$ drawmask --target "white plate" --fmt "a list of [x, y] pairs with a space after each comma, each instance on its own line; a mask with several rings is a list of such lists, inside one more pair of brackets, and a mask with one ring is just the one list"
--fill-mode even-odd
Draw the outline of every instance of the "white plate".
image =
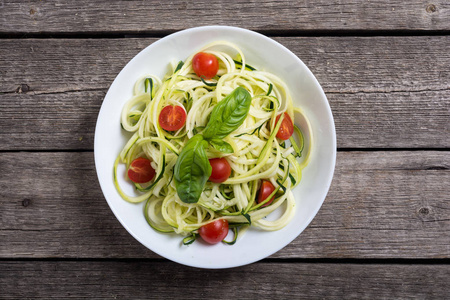
[[[320, 208], [327, 194], [333, 175], [336, 157], [336, 137], [332, 114], [326, 97], [318, 81], [302, 61], [289, 50], [274, 40], [255, 32], [235, 27], [219, 26], [208, 26], [189, 29], [172, 34], [155, 42], [143, 50], [130, 61], [117, 76], [106, 95], [99, 113], [96, 127], [94, 149], [96, 170], [103, 193], [113, 213], [130, 234], [149, 249], [166, 258], [185, 265], [203, 268], [226, 268], [244, 265], [260, 260], [278, 251], [295, 239], [309, 224]], [[250, 229], [235, 245], [231, 246], [221, 243], [211, 246], [198, 241], [188, 246], [183, 246], [181, 236], [156, 232], [147, 224], [143, 214], [143, 204], [130, 204], [123, 200], [115, 189], [113, 182], [113, 165], [115, 159], [129, 137], [120, 127], [120, 116], [123, 105], [132, 96], [132, 87], [139, 76], [150, 73], [162, 77], [168, 71], [168, 63], [173, 60], [183, 60], [206, 44], [216, 40], [226, 40], [236, 44], [243, 52], [249, 64], [273, 73], [284, 79], [292, 93], [295, 105], [301, 107], [309, 117], [314, 137], [314, 142], [311, 163], [304, 169], [301, 184], [294, 190], [297, 206], [295, 218], [282, 230], [271, 232]]]

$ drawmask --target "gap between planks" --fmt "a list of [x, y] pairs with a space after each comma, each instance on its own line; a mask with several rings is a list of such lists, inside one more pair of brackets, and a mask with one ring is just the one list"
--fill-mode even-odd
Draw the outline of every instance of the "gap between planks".
[[[364, 148], [366, 147], [358, 148], [357, 147], [351, 148], [344, 148], [338, 147], [336, 152], [343, 152], [341, 153], [352, 152], [401, 152], [405, 151], [416, 152], [437, 151], [441, 152], [450, 151], [450, 148], [375, 148], [377, 147], [371, 148]], [[0, 150], [0, 154], [3, 153], [18, 153], [22, 152], [27, 153], [72, 153], [70, 152], [77, 153], [92, 153], [95, 151], [92, 149], [78, 149], [19, 149], [4, 150]]]
[[[390, 37], [401, 36], [405, 37], [410, 36], [446, 36], [450, 35], [450, 30], [366, 30], [338, 30], [253, 30], [253, 31], [269, 37], [374, 37], [383, 36]], [[0, 32], [0, 39], [87, 39], [109, 39], [132, 38], [163, 38], [169, 35], [184, 30], [183, 29], [178, 30], [143, 31], [113, 32], [46, 32], [44, 33], [40, 32], [36, 33], [30, 32]]]
[[[450, 265], [450, 258], [416, 259], [418, 258], [385, 258], [379, 259], [375, 258], [371, 259], [349, 258], [266, 258], [251, 264], [271, 264], [275, 263], [280, 264], [341, 264], [364, 265], [446, 265]], [[172, 263], [174, 262], [164, 258], [113, 258], [108, 257], [104, 258], [74, 258], [70, 257], [66, 258], [62, 257], [43, 257], [39, 258], [27, 257], [16, 258], [8, 257], [6, 258], [0, 258], [0, 264], [3, 262], [16, 262], [20, 261], [27, 262], [126, 262], [132, 263], [137, 262]]]

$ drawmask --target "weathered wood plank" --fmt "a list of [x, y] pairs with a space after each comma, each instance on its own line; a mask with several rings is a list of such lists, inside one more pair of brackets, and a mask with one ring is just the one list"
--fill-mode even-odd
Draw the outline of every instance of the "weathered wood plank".
[[[280, 258], [450, 258], [450, 205], [450, 155], [446, 151], [339, 152], [335, 176], [327, 199], [316, 217], [307, 229], [289, 245], [271, 257]], [[106, 204], [97, 182], [92, 153], [22, 153], [0, 153], [0, 168], [6, 176], [0, 176], [0, 210], [2, 214], [0, 232], [0, 257], [5, 258], [153, 258], [158, 257], [137, 242], [123, 229]]]
[[357, 93], [327, 94], [333, 113], [336, 127], [338, 147], [349, 148], [450, 148], [450, 89], [440, 91], [402, 92], [376, 93]]
[[[330, 93], [328, 97], [335, 119], [338, 147], [347, 148], [450, 148], [450, 90], [438, 91], [377, 93]], [[107, 90], [72, 92], [34, 95], [26, 94], [12, 94], [0, 95], [0, 150], [48, 150], [93, 149], [95, 127], [100, 107]]]
[[[327, 93], [376, 93], [433, 91], [448, 90], [450, 86], [450, 42], [450, 36], [409, 36], [407, 37], [273, 37], [279, 42], [287, 47], [306, 63], [315, 75]], [[157, 40], [152, 38], [125, 39], [4, 39], [0, 45], [0, 93], [14, 93], [24, 84], [28, 86], [22, 91], [31, 94], [54, 93], [107, 89], [125, 64], [140, 51]]]
[[405, 265], [351, 264], [273, 263], [259, 263], [247, 266], [225, 270], [206, 270], [184, 267], [174, 263], [156, 262], [110, 262], [106, 261], [52, 262], [17, 261], [0, 263], [2, 269], [0, 284], [3, 299], [31, 298], [36, 299], [86, 298], [105, 299], [115, 298], [190, 299], [231, 299], [235, 298], [244, 299], [350, 299], [403, 299], [407, 298], [422, 299], [442, 299], [448, 296], [448, 282], [450, 278], [450, 269], [448, 265]]
[[1, 95], [0, 110], [0, 150], [22, 150], [71, 149], [93, 149], [95, 128], [99, 110], [103, 99], [106, 94], [106, 90], [99, 91], [71, 92], [41, 95], [19, 94], [11, 94]]
[[[338, 136], [338, 146], [346, 148], [399, 147], [445, 148], [450, 146], [449, 132], [450, 102], [450, 52], [450, 38], [436, 36], [432, 37], [341, 37], [276, 38], [295, 52], [312, 70], [325, 89], [334, 113]], [[0, 150], [48, 149], [92, 149], [94, 129], [98, 111], [107, 89], [116, 75], [130, 58], [155, 39], [111, 39], [91, 40], [3, 40], [0, 47]]]
[[[74, 2], [61, 0], [49, 2], [44, 1], [28, 2], [14, 0], [10, 1], [1, 1], [0, 11], [2, 15], [0, 22], [0, 32], [10, 33], [45, 32], [88, 32], [149, 33], [161, 31], [173, 31], [191, 27], [207, 25], [229, 25], [265, 31], [296, 30], [450, 30], [448, 19], [450, 4], [446, 0], [426, 1], [416, 0], [405, 2], [400, 0], [388, 1], [365, 1], [361, 0], [348, 2], [320, 0], [316, 1], [245, 1], [241, 0], [229, 1], [126, 1], [98, 1], [94, 4], [87, 0]], [[179, 21], [181, 16], [183, 22]]]

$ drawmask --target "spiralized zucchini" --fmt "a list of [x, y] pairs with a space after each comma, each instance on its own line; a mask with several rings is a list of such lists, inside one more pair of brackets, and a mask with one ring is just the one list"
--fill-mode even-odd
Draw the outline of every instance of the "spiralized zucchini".
[[[206, 46], [198, 51], [210, 53], [216, 56], [219, 62], [219, 71], [215, 77], [206, 81], [199, 78], [192, 69], [192, 56], [187, 58], [184, 63], [172, 64], [172, 71], [162, 79], [150, 74], [139, 78], [135, 84], [133, 97], [124, 105], [121, 117], [121, 124], [124, 130], [134, 133], [117, 157], [114, 167], [114, 179], [117, 190], [126, 201], [136, 203], [145, 201], [144, 214], [147, 221], [154, 229], [165, 233], [174, 232], [183, 236], [194, 237], [200, 227], [216, 219], [226, 219], [237, 235], [236, 228], [245, 229], [251, 225], [264, 230], [279, 230], [288, 224], [295, 214], [295, 200], [291, 190], [300, 183], [302, 170], [307, 165], [311, 149], [305, 149], [302, 157], [303, 139], [301, 132], [297, 127], [294, 134], [299, 142], [278, 140], [275, 136], [278, 129], [275, 117], [286, 112], [295, 123], [294, 112], [302, 113], [300, 109], [294, 107], [288, 87], [281, 79], [270, 73], [258, 70], [246, 64], [244, 53], [235, 45], [224, 41], [218, 41]], [[209, 146], [206, 150], [208, 158], [226, 157], [232, 168], [231, 177], [221, 184], [208, 181], [197, 203], [185, 203], [178, 197], [174, 177], [174, 169], [178, 156], [189, 139], [204, 129], [207, 124], [214, 106], [238, 87], [243, 87], [249, 92], [252, 98], [250, 109], [244, 123], [236, 130], [223, 139], [232, 146], [234, 153], [224, 154]], [[117, 180], [118, 163], [125, 163], [127, 170], [133, 160], [139, 157], [145, 157], [151, 160], [156, 173], [155, 179], [146, 185], [134, 184], [139, 192], [139, 196], [128, 196], [121, 188]], [[168, 132], [162, 129], [158, 122], [159, 113], [166, 105], [177, 105], [183, 107], [187, 114], [186, 125], [176, 132]], [[263, 206], [255, 201], [262, 180], [269, 180], [275, 188], [275, 199], [269, 206]], [[264, 218], [281, 206], [282, 212], [278, 219], [270, 221]], [[187, 237], [185, 244], [194, 241]]]

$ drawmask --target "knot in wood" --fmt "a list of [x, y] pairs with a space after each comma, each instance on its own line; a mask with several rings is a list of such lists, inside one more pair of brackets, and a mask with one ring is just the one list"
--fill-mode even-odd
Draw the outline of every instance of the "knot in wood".
[[26, 84], [22, 84], [16, 89], [16, 93], [28, 93], [26, 92], [30, 91], [30, 87]]
[[429, 213], [429, 209], [425, 207], [423, 207], [419, 209], [419, 213], [423, 215], [428, 215]]
[[426, 8], [426, 11], [429, 13], [433, 13], [437, 11], [437, 7], [433, 4], [429, 4]]

